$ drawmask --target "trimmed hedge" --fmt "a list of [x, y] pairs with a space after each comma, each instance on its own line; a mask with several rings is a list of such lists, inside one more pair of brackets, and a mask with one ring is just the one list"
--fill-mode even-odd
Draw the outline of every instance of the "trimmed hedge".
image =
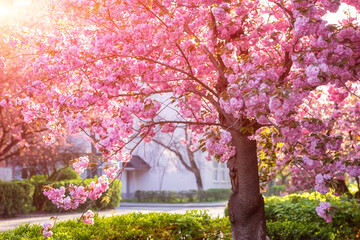
[[[155, 212], [146, 214], [138, 213], [132, 213], [124, 215], [118, 215], [107, 218], [100, 218], [96, 217], [94, 225], [86, 225], [81, 222], [79, 223], [75, 220], [60, 222], [53, 228], [54, 235], [46, 239], [76, 239], [80, 240], [99, 239], [105, 239], [109, 240], [116, 239], [205, 239], [231, 239], [230, 224], [228, 218], [212, 218], [204, 212], [196, 211], [190, 211], [185, 214], [155, 213]], [[0, 234], [0, 239], [43, 239], [41, 232], [41, 226], [37, 225], [30, 226], [28, 225], [23, 225], [13, 230]]]
[[[40, 210], [50, 212], [56, 212], [59, 210], [56, 205], [53, 204], [43, 193], [43, 186], [51, 184], [53, 188], [58, 188], [62, 186], [67, 187], [71, 184], [77, 185], [81, 183], [82, 187], [83, 186], [87, 185], [94, 181], [98, 180], [96, 179], [74, 180], [68, 180], [53, 182], [48, 181], [44, 182], [34, 182], [35, 188], [33, 203], [37, 210]], [[101, 198], [97, 199], [91, 208], [96, 210], [99, 209], [111, 209], [119, 206], [121, 198], [121, 183], [119, 180], [115, 180], [113, 184], [109, 186], [109, 189], [103, 194]], [[78, 210], [82, 210], [86, 209], [91, 200], [89, 200], [84, 203], [79, 205]], [[103, 197], [108, 196], [111, 201], [108, 203], [102, 202]]]
[[13, 216], [17, 214], [27, 213], [32, 210], [32, 204], [34, 191], [34, 187], [32, 184], [25, 182], [20, 182], [16, 181], [10, 182], [6, 182], [0, 181], [0, 217], [9, 217]]
[[[133, 213], [105, 218], [98, 218], [96, 215], [94, 225], [85, 225], [82, 221], [72, 220], [64, 222], [58, 222], [53, 229], [54, 235], [47, 239], [74, 239], [78, 240], [97, 239], [204, 239], [231, 239], [231, 229], [228, 217], [218, 218], [211, 218], [206, 212], [198, 211], [189, 211], [185, 214], [174, 214], [163, 212], [154, 212], [145, 214], [141, 213]], [[352, 232], [345, 233], [331, 225], [323, 222], [309, 222], [301, 221], [301, 215], [298, 217], [299, 221], [283, 220], [276, 221], [272, 220], [267, 220], [267, 228], [269, 239], [278, 240], [334, 240], [359, 239], [360, 230], [357, 222], [358, 228], [354, 227]], [[31, 239], [43, 239], [41, 232], [41, 226], [37, 225], [23, 225], [13, 230], [4, 233], [0, 233], [0, 239], [10, 239], [14, 240]]]
[[156, 202], [177, 203], [200, 202], [226, 201], [227, 201], [231, 194], [231, 189], [207, 189], [209, 190], [204, 190], [196, 191], [198, 190], [182, 191], [177, 192], [173, 191], [141, 191], [139, 190], [135, 192], [135, 197], [138, 202]]

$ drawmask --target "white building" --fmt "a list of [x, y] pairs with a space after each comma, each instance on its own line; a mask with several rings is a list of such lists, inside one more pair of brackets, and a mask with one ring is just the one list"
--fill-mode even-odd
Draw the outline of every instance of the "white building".
[[[154, 142], [149, 143], [141, 142], [132, 153], [133, 157], [129, 164], [126, 167], [120, 178], [122, 182], [122, 197], [133, 197], [136, 190], [151, 191], [171, 191], [196, 190], [197, 186], [194, 174], [185, 168], [180, 162], [178, 158], [174, 153]], [[231, 188], [229, 177], [229, 172], [226, 163], [220, 163], [216, 161], [207, 161], [205, 158], [206, 154], [200, 150], [193, 153], [196, 164], [199, 169], [204, 190], [215, 188]], [[180, 138], [186, 138], [186, 134], [185, 129], [179, 127], [172, 133], [167, 134], [163, 133], [158, 133], [154, 138], [167, 146], [171, 146], [184, 156], [184, 161], [187, 162], [189, 161], [187, 154], [186, 146], [180, 143]], [[154, 96], [163, 106], [158, 115], [154, 121], [160, 120], [173, 121], [186, 121], [177, 114], [177, 107], [172, 102], [171, 93], [160, 96]], [[102, 169], [98, 169], [98, 175], [102, 173]], [[135, 143], [127, 147], [130, 149], [136, 144]], [[88, 146], [89, 150], [92, 147]]]
[[[122, 174], [119, 178], [122, 183], [122, 188], [121, 192], [123, 198], [132, 198], [137, 190], [148, 191], [173, 191], [196, 190], [197, 186], [194, 174], [186, 169], [180, 162], [178, 158], [170, 151], [155, 143], [141, 143], [134, 152], [132, 158], [125, 168]], [[195, 152], [196, 163], [199, 169], [204, 190], [215, 188], [230, 188], [229, 172], [226, 163], [220, 163], [216, 161], [206, 161], [204, 152], [199, 151]], [[101, 176], [104, 172], [102, 166], [92, 173]], [[91, 154], [91, 143], [85, 144], [87, 153]], [[90, 169], [82, 175], [84, 177], [92, 171]], [[182, 150], [186, 150], [185, 145]]]
[[[144, 146], [145, 150], [139, 149], [133, 157], [129, 166], [124, 169], [125, 171], [121, 177], [122, 185], [122, 195], [125, 197], [132, 197], [136, 190], [153, 191], [159, 191], [163, 190], [168, 191], [175, 191], [192, 190], [197, 189], [196, 180], [194, 174], [185, 168], [180, 162], [175, 155], [160, 146], [159, 145], [157, 153], [151, 150], [147, 151], [148, 147]], [[214, 160], [213, 162], [205, 160], [205, 156], [199, 150], [195, 155], [197, 165], [200, 171], [200, 174], [204, 190], [215, 188], [230, 188], [229, 173], [225, 163], [220, 163]], [[155, 147], [155, 144], [151, 144], [151, 147]]]

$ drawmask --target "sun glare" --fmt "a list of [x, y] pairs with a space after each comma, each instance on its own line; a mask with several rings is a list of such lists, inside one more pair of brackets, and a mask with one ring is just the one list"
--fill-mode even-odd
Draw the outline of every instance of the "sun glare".
[[14, 7], [29, 6], [31, 4], [31, 0], [19, 0], [17, 1], [13, 1], [13, 5]]
[[2, 21], [7, 20], [5, 21], [18, 17], [19, 10], [31, 5], [31, 0], [0, 0], [0, 20]]

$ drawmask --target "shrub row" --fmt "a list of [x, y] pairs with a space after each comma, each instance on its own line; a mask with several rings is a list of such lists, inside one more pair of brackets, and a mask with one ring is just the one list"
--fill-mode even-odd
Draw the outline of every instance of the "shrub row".
[[[99, 239], [194, 239], [231, 239], [231, 229], [228, 217], [218, 218], [211, 218], [206, 212], [196, 211], [190, 211], [185, 214], [177, 214], [153, 212], [145, 214], [141, 213], [133, 213], [105, 218], [98, 218], [96, 215], [94, 225], [85, 225], [81, 221], [73, 220], [57, 223], [53, 229], [54, 235], [47, 239], [74, 239], [78, 240]], [[317, 222], [299, 222], [287, 220], [281, 221], [275, 221], [269, 220], [267, 223], [267, 230], [269, 238], [275, 240], [317, 240], [358, 239], [359, 230], [354, 229], [354, 231], [345, 235], [340, 233], [330, 225], [323, 226]], [[0, 234], [0, 239], [43, 239], [41, 232], [41, 226], [37, 225], [22, 225], [16, 229]]]
[[138, 202], [158, 202], [177, 203], [200, 202], [224, 201], [228, 200], [231, 194], [231, 189], [210, 189], [208, 190], [204, 190], [196, 191], [198, 190], [182, 191], [177, 192], [175, 191], [141, 191], [139, 190], [135, 192], [135, 197]]
[[[46, 181], [24, 181], [0, 182], [0, 217], [8, 217], [23, 213], [27, 213], [34, 210], [51, 212], [55, 212], [59, 210], [47, 197], [43, 195], [43, 186], [51, 184], [53, 188], [58, 188], [62, 186], [67, 187], [71, 184], [77, 185], [80, 184], [84, 186], [88, 184], [92, 181], [96, 181], [96, 179], [87, 179], [83, 181], [79, 179], [77, 180], [66, 180], [54, 182]], [[92, 206], [92, 209], [107, 209], [119, 206], [121, 198], [121, 183], [119, 180], [115, 180], [113, 184], [109, 188], [103, 195], [103, 196], [95, 201]], [[90, 200], [79, 206], [79, 210], [83, 210], [91, 203]], [[101, 200], [106, 196], [110, 199], [109, 204]]]
[[[190, 211], [185, 214], [155, 213], [141, 214], [143, 213], [133, 213], [125, 215], [119, 215], [108, 218], [96, 218], [93, 226], [85, 225], [76, 221], [59, 222], [53, 229], [54, 236], [49, 239], [231, 239], [230, 223], [228, 217], [220, 218], [212, 218], [204, 212], [194, 211]], [[359, 239], [360, 229], [360, 208], [358, 204], [335, 197], [330, 200], [334, 208], [333, 223], [327, 223], [315, 213], [315, 208], [317, 205], [313, 195], [302, 194], [302, 195], [293, 194], [285, 197], [275, 197], [267, 198], [265, 206], [267, 221], [267, 231], [270, 239], [277, 240], [316, 240]], [[0, 239], [43, 239], [40, 231], [42, 226], [36, 225], [24, 225], [0, 235]], [[318, 200], [325, 200], [318, 196]]]
[[[106, 218], [95, 218], [95, 225], [86, 225], [81, 222], [79, 223], [75, 220], [60, 222], [53, 228], [54, 235], [48, 239], [76, 239], [80, 240], [99, 239], [105, 239], [109, 240], [116, 239], [231, 239], [230, 224], [228, 218], [212, 218], [204, 212], [192, 211], [185, 214], [157, 213], [156, 212], [144, 214], [140, 213], [132, 213], [124, 215], [118, 215]], [[10, 231], [0, 234], [0, 239], [10, 239], [14, 240], [21, 239], [43, 239], [41, 232], [41, 226], [37, 225], [30, 226], [24, 225]]]
[[32, 184], [25, 182], [6, 182], [0, 181], [0, 217], [9, 217], [17, 214], [26, 213], [32, 210], [32, 204], [34, 191], [34, 187]]

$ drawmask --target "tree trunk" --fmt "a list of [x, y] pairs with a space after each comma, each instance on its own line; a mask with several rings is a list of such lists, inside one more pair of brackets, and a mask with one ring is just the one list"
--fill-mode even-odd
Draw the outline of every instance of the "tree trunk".
[[339, 179], [337, 179], [336, 182], [335, 187], [334, 185], [335, 193], [336, 193], [341, 196], [341, 195], [345, 195], [350, 198], [352, 198], [353, 197], [348, 188], [346, 185], [345, 180]]
[[[194, 174], [196, 181], [198, 191], [203, 190], [203, 185], [201, 177], [201, 174], [199, 169], [196, 163], [195, 159], [194, 152], [192, 152], [187, 146], [187, 153], [190, 165], [190, 171]], [[186, 136], [187, 138], [187, 135]]]
[[238, 130], [231, 131], [233, 145], [236, 149], [236, 153], [234, 157], [228, 160], [227, 164], [229, 169], [232, 188], [232, 194], [229, 199], [228, 208], [231, 225], [232, 236], [234, 240], [266, 240], [266, 225], [264, 207], [264, 201], [262, 195], [260, 194], [258, 168], [257, 155], [257, 148], [256, 141], [252, 140], [249, 140], [247, 135], [240, 134]]
[[196, 179], [197, 189], [199, 191], [203, 190], [203, 185], [200, 173], [201, 172], [197, 169], [193, 172]]

